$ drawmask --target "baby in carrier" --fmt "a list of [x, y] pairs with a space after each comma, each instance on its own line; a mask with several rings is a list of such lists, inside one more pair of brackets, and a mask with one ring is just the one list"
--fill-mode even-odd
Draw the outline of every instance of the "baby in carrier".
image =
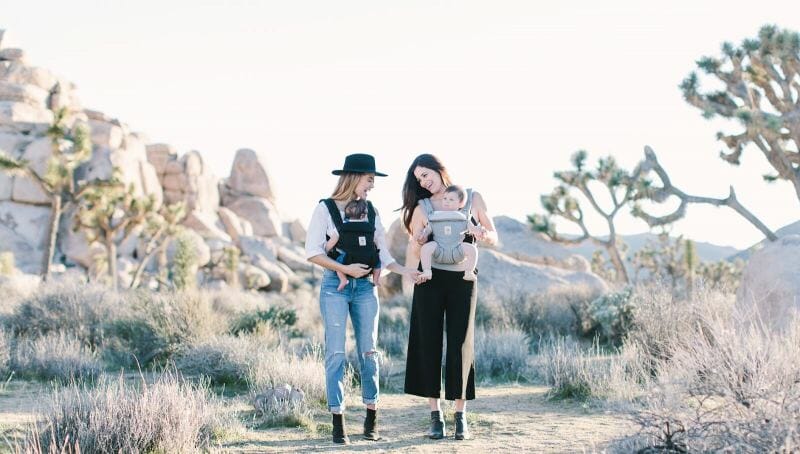
[[[374, 244], [374, 226], [370, 224], [368, 205], [365, 200], [353, 200], [346, 205], [344, 211], [345, 217], [342, 221], [341, 230], [331, 235], [324, 248], [330, 254], [334, 250], [339, 254], [334, 259], [341, 264], [362, 263], [372, 267], [373, 284], [378, 287], [381, 270], [381, 265], [377, 249]], [[348, 283], [348, 278], [344, 273], [336, 271], [340, 283], [336, 290], [341, 291]], [[342, 244], [336, 246], [342, 238]], [[337, 208], [336, 216], [339, 217]]]
[[473, 281], [477, 278], [475, 271], [478, 255], [477, 247], [473, 244], [464, 242], [465, 234], [469, 232], [469, 214], [465, 214], [461, 211], [467, 203], [468, 195], [464, 189], [455, 185], [451, 185], [446, 190], [442, 201], [443, 211], [433, 211], [428, 217], [428, 223], [425, 228], [425, 234], [433, 233], [433, 241], [428, 242], [421, 247], [420, 259], [423, 271], [422, 276], [430, 279], [432, 275], [431, 265], [432, 259], [438, 263], [457, 264], [466, 260], [466, 268], [463, 279]]

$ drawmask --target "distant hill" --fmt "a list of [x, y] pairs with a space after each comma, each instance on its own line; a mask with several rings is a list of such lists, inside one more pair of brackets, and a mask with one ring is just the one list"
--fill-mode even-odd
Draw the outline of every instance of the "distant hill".
[[[728, 260], [732, 260], [739, 258], [746, 261], [752, 253], [762, 248], [766, 240], [762, 240], [761, 242], [757, 243], [752, 246], [729, 257]], [[800, 220], [787, 225], [775, 231], [776, 235], [779, 237], [790, 234], [800, 234]]]
[[[701, 261], [709, 262], [730, 259], [728, 258], [740, 252], [739, 250], [733, 247], [716, 245], [711, 243], [695, 241], [695, 245], [697, 253]], [[645, 246], [649, 240], [656, 242], [658, 241], [658, 235], [651, 233], [642, 233], [630, 235], [620, 235], [620, 239], [629, 246], [628, 255], [630, 257]], [[574, 248], [575, 252], [590, 258], [597, 246], [588, 242]]]

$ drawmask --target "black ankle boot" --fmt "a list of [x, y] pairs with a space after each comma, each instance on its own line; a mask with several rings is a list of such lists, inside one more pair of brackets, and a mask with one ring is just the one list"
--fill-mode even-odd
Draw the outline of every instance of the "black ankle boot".
[[446, 435], [445, 424], [443, 416], [440, 411], [431, 411], [431, 427], [429, 432], [428, 437], [432, 439], [443, 439]]
[[348, 444], [350, 442], [345, 430], [343, 414], [332, 414], [333, 419], [333, 423], [332, 438], [334, 443], [341, 444]]
[[463, 412], [455, 412], [455, 440], [467, 440], [471, 438], [471, 434], [470, 434], [466, 419], [466, 414]]
[[368, 440], [377, 441], [381, 439], [378, 433], [377, 428], [377, 410], [367, 409], [366, 417], [364, 423], [364, 431], [363, 435], [364, 439]]

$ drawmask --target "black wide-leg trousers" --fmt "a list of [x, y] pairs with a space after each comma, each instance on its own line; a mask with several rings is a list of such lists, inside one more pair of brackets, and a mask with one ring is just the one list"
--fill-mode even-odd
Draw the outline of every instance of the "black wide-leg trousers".
[[441, 398], [441, 393], [443, 334], [446, 322], [447, 347], [444, 368], [445, 400], [465, 399], [470, 400], [475, 399], [474, 369], [474, 344], [475, 314], [477, 295], [477, 282], [463, 280], [464, 272], [447, 271], [434, 268], [432, 279], [415, 287], [413, 295], [404, 389], [405, 393], [430, 398]]

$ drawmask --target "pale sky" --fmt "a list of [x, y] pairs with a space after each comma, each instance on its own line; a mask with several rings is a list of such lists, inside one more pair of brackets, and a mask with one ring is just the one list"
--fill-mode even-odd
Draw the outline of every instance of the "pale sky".
[[[379, 179], [370, 196], [389, 224], [397, 215], [402, 183], [410, 162], [419, 153], [433, 153], [442, 159], [456, 182], [481, 191], [493, 215], [503, 214], [522, 220], [530, 213], [542, 211], [538, 198], [556, 185], [552, 172], [568, 168], [571, 153], [586, 148], [593, 163], [601, 155], [613, 154], [623, 166], [631, 169], [642, 156], [644, 144], [652, 145], [676, 185], [692, 194], [724, 197], [733, 183], [741, 201], [774, 230], [800, 218], [800, 205], [789, 183], [765, 184], [760, 176], [770, 170], [758, 150], [746, 150], [741, 167], [732, 167], [717, 156], [724, 146], [715, 140], [716, 131], [740, 129], [703, 119], [698, 111], [684, 102], [677, 86], [703, 55], [718, 55], [721, 43], [755, 36], [763, 23], [800, 31], [800, 2], [764, 1], [737, 8], [731, 1], [616, 2], [454, 1], [135, 1], [2, 1], [0, 27], [7, 30], [3, 45], [25, 48], [30, 64], [46, 67], [77, 84], [83, 105], [116, 117], [158, 142], [171, 143], [182, 152], [199, 149], [220, 178], [228, 175], [236, 149], [253, 148], [264, 155], [275, 186], [282, 218], [307, 221], [318, 199], [329, 196], [337, 178], [329, 174], [349, 153], [366, 152], [375, 155], [379, 169], [391, 176]], [[762, 239], [760, 233], [730, 210], [695, 205], [673, 231], [697, 240], [744, 248]], [[619, 233], [638, 233], [648, 229], [643, 222], [624, 215], [617, 224]], [[602, 225], [593, 220], [589, 227], [602, 234]]]

